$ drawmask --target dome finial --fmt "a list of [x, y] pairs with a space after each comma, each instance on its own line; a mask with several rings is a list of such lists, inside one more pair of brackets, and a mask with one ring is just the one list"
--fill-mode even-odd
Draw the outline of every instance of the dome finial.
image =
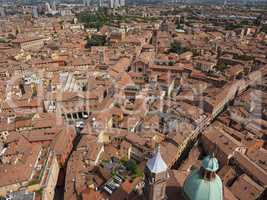
[[156, 153], [160, 153], [160, 144], [158, 142], [156, 145]]
[[202, 165], [204, 169], [211, 172], [215, 172], [219, 169], [219, 165], [218, 161], [214, 155], [214, 153], [212, 153], [212, 154], [205, 157], [202, 162]]

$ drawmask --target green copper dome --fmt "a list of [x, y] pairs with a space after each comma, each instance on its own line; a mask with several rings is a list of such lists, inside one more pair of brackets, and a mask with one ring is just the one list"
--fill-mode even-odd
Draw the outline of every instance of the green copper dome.
[[211, 155], [207, 156], [203, 159], [202, 164], [203, 168], [207, 170], [208, 171], [212, 172], [216, 172], [219, 168], [219, 164], [217, 159], [213, 156], [209, 156]]
[[194, 170], [187, 178], [184, 184], [184, 191], [187, 197], [191, 200], [223, 200], [223, 187], [222, 182], [219, 176], [215, 174], [215, 178], [209, 181], [204, 179], [200, 176], [199, 170]]
[[222, 182], [219, 176], [215, 173], [219, 168], [218, 160], [213, 156], [208, 156], [203, 159], [202, 164], [202, 168], [197, 170], [193, 170], [191, 174], [189, 175], [185, 181], [183, 189], [184, 189], [184, 192], [189, 199], [190, 200], [223, 200], [223, 187]]

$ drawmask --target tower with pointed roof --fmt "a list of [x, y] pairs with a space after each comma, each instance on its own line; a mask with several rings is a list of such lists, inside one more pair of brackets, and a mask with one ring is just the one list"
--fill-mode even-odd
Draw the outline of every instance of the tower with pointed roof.
[[209, 155], [204, 158], [202, 162], [202, 166], [200, 169], [194, 170], [192, 172], [187, 178], [184, 184], [184, 185], [183, 189], [186, 197], [190, 200], [223, 200], [223, 187], [222, 182], [220, 178], [216, 173], [216, 172], [219, 168], [218, 160], [213, 156], [215, 155]]
[[156, 149], [156, 151], [154, 155], [151, 159], [149, 159], [146, 165], [145, 172], [145, 179], [144, 196], [146, 200], [162, 200], [166, 199], [166, 185], [168, 177], [168, 173], [167, 170], [168, 168], [166, 164], [162, 158], [160, 152], [160, 146], [158, 145]]

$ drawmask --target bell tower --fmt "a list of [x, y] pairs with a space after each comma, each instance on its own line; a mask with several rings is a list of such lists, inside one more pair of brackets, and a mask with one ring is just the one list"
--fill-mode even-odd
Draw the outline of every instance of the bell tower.
[[145, 168], [145, 181], [144, 194], [145, 200], [163, 200], [167, 199], [166, 196], [166, 185], [168, 177], [168, 173], [167, 170], [168, 168], [166, 164], [162, 158], [160, 152], [160, 146], [158, 145], [155, 152], [154, 156], [150, 159], [148, 161]]

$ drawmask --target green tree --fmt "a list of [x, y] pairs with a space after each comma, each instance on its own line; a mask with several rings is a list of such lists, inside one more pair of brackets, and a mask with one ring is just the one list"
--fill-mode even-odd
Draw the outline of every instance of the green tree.
[[182, 46], [180, 42], [176, 41], [175, 40], [172, 44], [171, 42], [171, 47], [169, 51], [171, 53], [175, 53], [180, 54], [185, 52], [188, 51], [188, 48]]
[[128, 169], [131, 173], [132, 175], [132, 179], [133, 178], [139, 177], [144, 175], [143, 174], [142, 170], [138, 167], [137, 163], [133, 160], [128, 160], [126, 164], [127, 171]]
[[261, 32], [265, 32], [263, 33], [267, 34], [267, 25], [262, 25], [261, 30]]
[[130, 172], [134, 174], [137, 170], [138, 167], [136, 162], [133, 160], [129, 160], [126, 164], [127, 171], [128, 169]]
[[222, 72], [228, 68], [228, 67], [225, 63], [222, 63], [218, 64], [215, 68], [220, 71]]
[[97, 28], [98, 30], [104, 25], [109, 23], [109, 19], [107, 15], [104, 10], [100, 10], [100, 11], [93, 13], [82, 12], [77, 15], [77, 17], [80, 22], [84, 23], [87, 28]]
[[7, 42], [4, 38], [0, 38], [0, 43], [7, 43]]
[[106, 40], [105, 36], [99, 35], [94, 35], [89, 39], [87, 39], [86, 49], [87, 48], [91, 48], [93, 46], [104, 46], [106, 42]]

